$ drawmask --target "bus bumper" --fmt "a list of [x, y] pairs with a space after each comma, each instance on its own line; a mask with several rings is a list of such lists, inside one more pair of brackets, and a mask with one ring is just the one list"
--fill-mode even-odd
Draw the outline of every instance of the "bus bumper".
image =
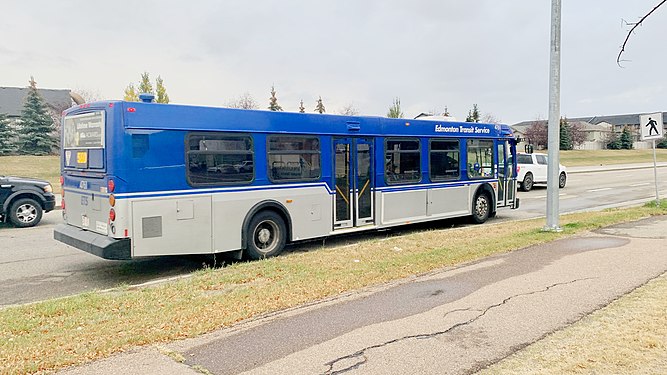
[[129, 238], [121, 239], [115, 239], [89, 231], [83, 230], [73, 226], [65, 224], [58, 224], [54, 230], [54, 239], [84, 251], [105, 259], [116, 260], [127, 260], [131, 259], [131, 244]]

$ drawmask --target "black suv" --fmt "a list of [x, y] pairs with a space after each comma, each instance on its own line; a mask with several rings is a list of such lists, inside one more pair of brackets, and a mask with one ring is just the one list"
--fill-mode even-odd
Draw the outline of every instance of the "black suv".
[[5, 176], [0, 176], [0, 222], [4, 222], [9, 221], [17, 227], [30, 227], [38, 224], [42, 217], [43, 212], [49, 212], [55, 208], [55, 197], [52, 192], [52, 187], [49, 182], [42, 180], [28, 178]]

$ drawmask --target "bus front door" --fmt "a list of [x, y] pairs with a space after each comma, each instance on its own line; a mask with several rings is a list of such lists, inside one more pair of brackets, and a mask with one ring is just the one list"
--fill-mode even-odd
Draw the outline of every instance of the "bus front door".
[[334, 229], [355, 227], [373, 224], [374, 220], [373, 190], [372, 155], [372, 143], [370, 138], [341, 138], [334, 140], [334, 182], [335, 188]]
[[497, 143], [498, 167], [498, 177], [499, 183], [498, 192], [497, 207], [503, 207], [512, 204], [513, 206], [514, 196], [516, 193], [515, 179], [513, 179], [514, 171], [510, 154], [510, 144], [506, 141]]

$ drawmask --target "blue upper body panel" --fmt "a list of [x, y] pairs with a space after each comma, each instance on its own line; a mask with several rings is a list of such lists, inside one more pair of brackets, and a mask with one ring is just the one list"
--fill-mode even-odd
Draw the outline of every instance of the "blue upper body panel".
[[[186, 179], [186, 151], [185, 138], [188, 131], [222, 131], [254, 134], [255, 155], [265, 155], [267, 134], [310, 134], [322, 136], [322, 143], [331, 145], [334, 137], [393, 136], [419, 137], [428, 138], [435, 137], [513, 139], [512, 131], [508, 126], [502, 125], [414, 119], [394, 119], [379, 117], [309, 114], [165, 104], [116, 101], [104, 101], [73, 107], [66, 111], [65, 116], [103, 109], [106, 114], [105, 164], [103, 169], [97, 173], [89, 171], [70, 171], [66, 179], [66, 185], [76, 186], [79, 180], [92, 178], [93, 190], [106, 186], [107, 179], [114, 179], [117, 193], [145, 192], [171, 190], [192, 190]], [[374, 144], [376, 186], [383, 186], [382, 172], [384, 158], [382, 140]], [[255, 179], [245, 186], [249, 188], [269, 185], [265, 166], [256, 164]], [[323, 162], [321, 180], [333, 189], [333, 173], [330, 163]], [[333, 148], [322, 146], [321, 155], [322, 160], [332, 160]], [[428, 177], [428, 162], [422, 157], [422, 167], [424, 178]]]

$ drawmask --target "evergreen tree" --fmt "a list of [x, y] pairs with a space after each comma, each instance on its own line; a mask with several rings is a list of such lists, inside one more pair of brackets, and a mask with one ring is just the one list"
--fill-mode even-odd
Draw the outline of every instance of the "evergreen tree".
[[323, 104], [321, 96], [320, 96], [317, 102], [316, 109], [315, 107], [315, 112], [322, 114], [326, 112], [325, 108]]
[[279, 105], [277, 100], [276, 93], [274, 86], [272, 85], [271, 91], [270, 104], [268, 108], [269, 110], [274, 111], [283, 111], [282, 107]]
[[573, 143], [571, 137], [571, 130], [570, 126], [565, 118], [560, 118], [560, 139], [559, 150], [573, 150]]
[[145, 72], [141, 74], [141, 80], [138, 87], [139, 93], [139, 94], [144, 93], [154, 94], [153, 86], [152, 85], [150, 81], [149, 72]]
[[400, 98], [396, 97], [394, 100], [392, 105], [389, 110], [387, 114], [387, 117], [392, 118], [402, 118], [404, 115], [401, 109]]
[[633, 143], [632, 134], [628, 127], [625, 127], [622, 132], [619, 140], [620, 142], [621, 149], [633, 149]]
[[11, 126], [6, 114], [0, 113], [0, 155], [7, 155], [11, 154], [15, 152], [15, 134]]
[[656, 143], [656, 147], [658, 148], [665, 149], [667, 148], [667, 136], [664, 136], [661, 140]]
[[621, 149], [621, 144], [620, 139], [617, 132], [612, 131], [608, 136], [606, 145], [608, 149], [617, 150]]
[[480, 113], [477, 104], [474, 104], [472, 109], [469, 113], [466, 119], [466, 122], [473, 122], [478, 123], [480, 120]]
[[137, 102], [140, 101], [139, 94], [146, 93], [156, 95], [155, 101], [158, 103], [169, 103], [170, 100], [165, 87], [163, 79], [159, 75], [156, 81], [157, 94], [150, 80], [150, 76], [148, 72], [141, 73], [141, 79], [137, 87], [132, 83], [128, 84], [124, 92], [124, 101], [133, 101]]
[[167, 104], [170, 100], [165, 88], [164, 85], [163, 79], [159, 75], [156, 80], [156, 102], [158, 103], [162, 103]]
[[139, 100], [138, 93], [133, 83], [130, 83], [126, 88], [124, 92], [124, 99], [125, 101], [138, 102]]
[[54, 122], [47, 110], [43, 100], [37, 90], [35, 80], [31, 77], [28, 93], [21, 114], [20, 128], [21, 132], [21, 139], [20, 144], [22, 153], [36, 155], [46, 155], [51, 153], [56, 146], [57, 142], [53, 134], [55, 129]]
[[449, 107], [445, 106], [444, 111], [442, 114], [442, 115], [447, 117], [451, 116], [448, 110], [448, 108]]
[[303, 100], [300, 101], [299, 112], [301, 113], [305, 113], [305, 108], [303, 102]]

